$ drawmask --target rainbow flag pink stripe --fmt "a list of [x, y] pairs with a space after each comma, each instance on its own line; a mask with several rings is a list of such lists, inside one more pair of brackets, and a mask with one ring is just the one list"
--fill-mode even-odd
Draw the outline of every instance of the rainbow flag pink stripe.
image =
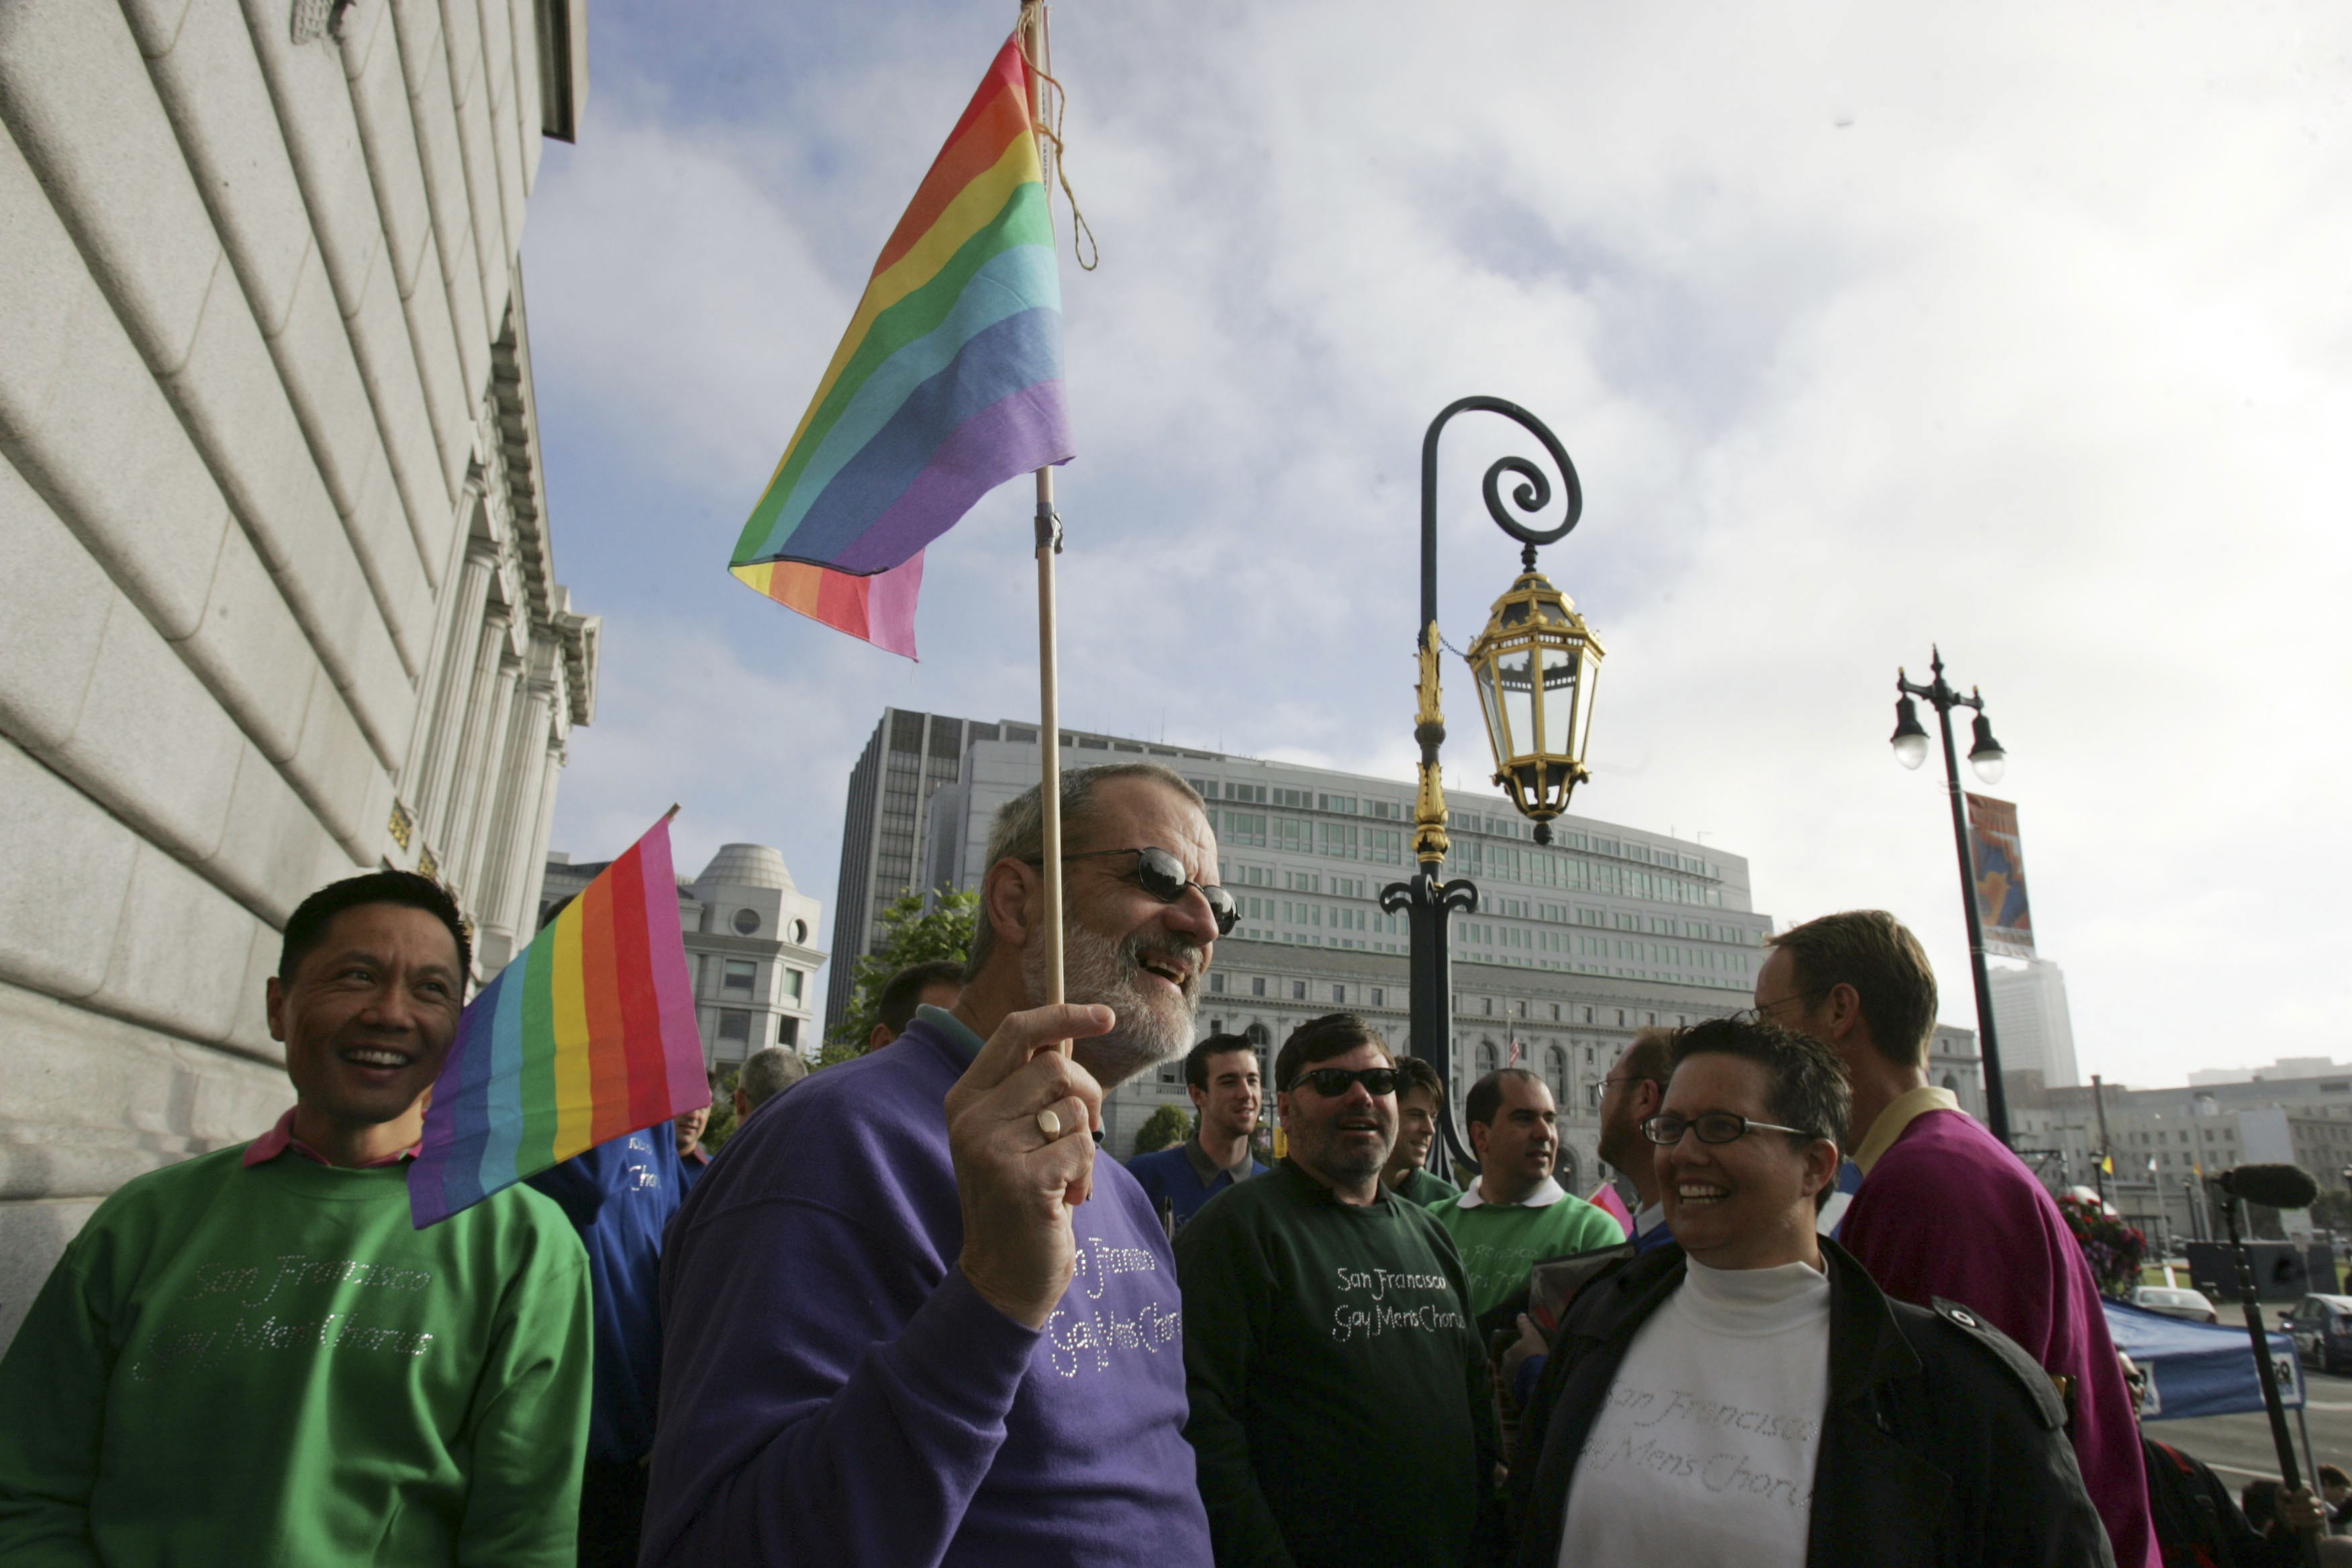
[[1631, 1237], [1634, 1227], [1633, 1216], [1612, 1184], [1604, 1181], [1587, 1200], [1610, 1215]]
[[464, 1010], [452, 1048], [433, 1087], [421, 1152], [407, 1172], [414, 1225], [421, 1229], [585, 1150], [710, 1102], [682, 939], [667, 817], [582, 891]]
[[1058, 281], [1042, 168], [1033, 130], [1034, 83], [1016, 40], [1007, 40], [881, 253], [851, 322], [809, 406], [738, 541], [730, 566], [734, 574], [777, 602], [911, 658], [913, 602], [920, 575], [868, 587], [861, 603], [836, 580], [882, 576], [902, 568], [998, 483], [1073, 456], [1064, 398]]
[[731, 567], [734, 576], [779, 604], [835, 628], [909, 658], [917, 658], [914, 621], [923, 569], [923, 554], [919, 551], [902, 564], [872, 575], [853, 575], [798, 562], [780, 561]]

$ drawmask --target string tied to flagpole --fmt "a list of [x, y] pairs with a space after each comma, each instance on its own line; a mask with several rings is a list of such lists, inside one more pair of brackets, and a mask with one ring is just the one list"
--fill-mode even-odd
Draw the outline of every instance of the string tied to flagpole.
[[1096, 270], [1099, 261], [1099, 247], [1085, 217], [1066, 173], [1066, 144], [1062, 128], [1067, 100], [1066, 89], [1047, 67], [1047, 49], [1042, 45], [1045, 6], [1039, 0], [1024, 0], [1015, 31], [1029, 71], [1044, 86], [1032, 108], [1034, 131], [1043, 149], [1049, 143], [1053, 179], [1057, 181], [1073, 216], [1073, 255], [1082, 270]]

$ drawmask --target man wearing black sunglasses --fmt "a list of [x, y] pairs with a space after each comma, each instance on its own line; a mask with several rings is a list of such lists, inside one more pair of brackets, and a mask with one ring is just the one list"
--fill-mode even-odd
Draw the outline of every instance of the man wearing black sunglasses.
[[1094, 1145], [1105, 1091], [1192, 1044], [1194, 1001], [1219, 931], [1215, 837], [1200, 800], [1180, 776], [1151, 763], [1120, 763], [1064, 774], [1066, 1006], [1045, 1005], [1042, 803], [1034, 788], [1002, 809], [992, 831], [974, 947], [953, 1009], [924, 1005], [891, 1047], [817, 1074], [747, 1123], [680, 1211], [664, 1249], [664, 1374], [644, 1559], [646, 1563], [1014, 1562], [1047, 1567], [1207, 1563], [1211, 1541], [1184, 1425], [1183, 1306], [1165, 1230], [1133, 1177]]
[[1467, 1310], [1467, 1284], [1453, 1246], [1428, 1211], [1385, 1188], [1379, 1178], [1395, 1134], [1398, 1074], [1391, 1053], [1360, 1016], [1334, 1013], [1299, 1026], [1276, 1060], [1277, 1102], [1289, 1153], [1274, 1173], [1221, 1193], [1177, 1236], [1176, 1255], [1184, 1297], [1192, 1440], [1219, 1564], [1384, 1564], [1454, 1568], [1484, 1544], [1497, 1444], [1483, 1352]]

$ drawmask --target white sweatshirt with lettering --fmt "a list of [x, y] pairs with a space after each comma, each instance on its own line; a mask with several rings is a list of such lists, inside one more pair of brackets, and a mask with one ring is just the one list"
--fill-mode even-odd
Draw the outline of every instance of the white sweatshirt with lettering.
[[1572, 1479], [1559, 1563], [1565, 1568], [1654, 1568], [1661, 1563], [1738, 1563], [1744, 1568], [1801, 1568], [1805, 1557], [1815, 1465], [1828, 1390], [1829, 1286], [1824, 1274], [1803, 1263], [1752, 1270], [1721, 1271], [1691, 1260], [1685, 1283], [1637, 1332], [1580, 1456]]

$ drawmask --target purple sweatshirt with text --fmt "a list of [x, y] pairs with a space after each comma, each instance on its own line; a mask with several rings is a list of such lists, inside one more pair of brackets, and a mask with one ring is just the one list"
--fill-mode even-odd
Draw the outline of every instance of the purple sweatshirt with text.
[[1170, 1246], [1135, 1180], [1108, 1157], [1096, 1160], [1093, 1197], [1076, 1214], [1076, 1279], [1042, 1333], [1014, 1323], [982, 1299], [953, 1267], [963, 1238], [942, 1102], [978, 1042], [951, 1019], [929, 1008], [891, 1047], [811, 1078], [742, 1127], [692, 1190], [667, 1235], [661, 1270], [662, 1380], [642, 1564], [1208, 1564], [1211, 1546], [1189, 1444], [1180, 1296]]

